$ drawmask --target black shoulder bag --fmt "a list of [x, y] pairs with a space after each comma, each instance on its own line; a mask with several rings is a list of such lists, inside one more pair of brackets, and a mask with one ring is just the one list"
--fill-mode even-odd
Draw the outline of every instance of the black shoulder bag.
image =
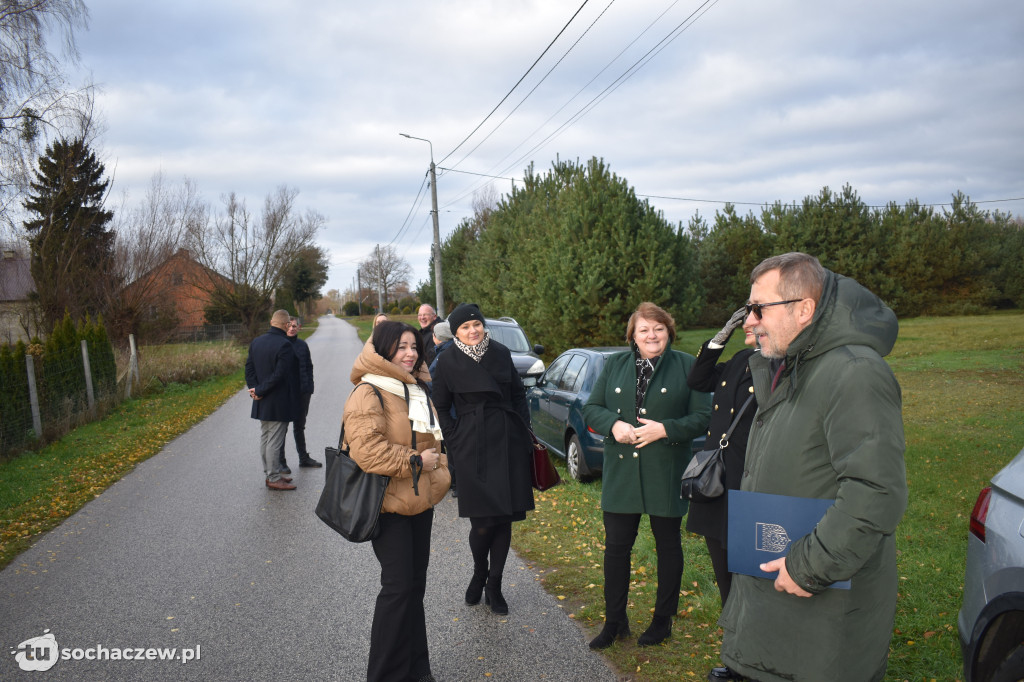
[[728, 447], [730, 438], [740, 419], [755, 396], [752, 392], [738, 412], [724, 437], [720, 440], [718, 449], [712, 450], [703, 450], [695, 454], [684, 471], [681, 479], [680, 498], [698, 502], [707, 502], [722, 496], [725, 491], [725, 472], [724, 451]]
[[[337, 448], [325, 447], [326, 466], [324, 488], [315, 510], [316, 515], [326, 524], [351, 542], [364, 542], [376, 538], [379, 533], [378, 521], [385, 493], [390, 477], [363, 471], [344, 448], [344, 425], [343, 421]], [[413, 475], [413, 485], [418, 496], [418, 481], [422, 466], [420, 455], [411, 455], [410, 459]], [[386, 411], [381, 393], [375, 385], [366, 384], [371, 386], [382, 406]], [[415, 450], [415, 430], [412, 434], [412, 445]], [[406, 386], [406, 400], [408, 405], [410, 395]]]
[[[340, 432], [338, 448], [325, 447], [325, 481], [323, 490], [315, 510], [316, 515], [326, 524], [348, 540], [354, 542], [363, 542], [374, 539], [379, 533], [378, 520], [389, 477], [364, 472], [349, 455], [349, 450], [344, 448], [344, 421]], [[384, 408], [383, 398], [377, 387], [370, 385]]]

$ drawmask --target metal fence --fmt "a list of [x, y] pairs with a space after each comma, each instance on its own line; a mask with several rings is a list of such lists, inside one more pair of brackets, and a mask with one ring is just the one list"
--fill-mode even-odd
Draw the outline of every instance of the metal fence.
[[24, 448], [41, 438], [48, 440], [59, 437], [81, 423], [95, 417], [99, 404], [117, 399], [117, 387], [113, 380], [104, 381], [93, 371], [86, 341], [82, 340], [80, 353], [75, 350], [60, 353], [47, 359], [46, 368], [38, 367], [35, 356], [27, 355], [23, 358], [25, 372], [0, 372], [0, 395], [4, 398], [0, 404], [0, 455], [5, 455]]
[[208, 325], [177, 328], [168, 338], [168, 343], [183, 343], [240, 339], [245, 338], [246, 330], [243, 324], [234, 323], [230, 324]]

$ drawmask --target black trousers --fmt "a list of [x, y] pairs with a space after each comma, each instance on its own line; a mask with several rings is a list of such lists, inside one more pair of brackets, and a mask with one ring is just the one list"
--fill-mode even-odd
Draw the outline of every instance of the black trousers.
[[423, 602], [425, 591], [430, 549], [430, 536], [434, 511], [431, 509], [414, 516], [385, 513], [380, 514], [380, 534], [371, 544], [381, 567], [381, 589], [377, 597], [372, 623], [367, 678], [368, 682], [407, 682], [417, 680], [430, 673], [430, 669]]
[[[627, 622], [626, 609], [629, 589], [631, 552], [636, 538], [642, 514], [623, 514], [604, 512], [605, 540], [604, 566], [606, 614], [606, 622]], [[674, 617], [678, 611], [680, 586], [684, 563], [680, 533], [682, 518], [650, 516], [650, 524], [655, 539], [657, 555], [657, 591], [654, 616]]]
[[[310, 457], [306, 446], [305, 435], [305, 428], [311, 396], [313, 394], [302, 394], [300, 400], [300, 409], [299, 416], [291, 423], [296, 449], [300, 462]], [[281, 465], [286, 464], [284, 442], [282, 442], [278, 460]]]
[[711, 537], [705, 536], [706, 545], [708, 549], [720, 595], [721, 604], [724, 607], [731, 588], [732, 574], [728, 570], [727, 546], [717, 539]]

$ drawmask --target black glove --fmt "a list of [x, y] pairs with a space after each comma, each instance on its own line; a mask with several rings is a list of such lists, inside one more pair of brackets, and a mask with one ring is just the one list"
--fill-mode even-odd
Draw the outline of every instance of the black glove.
[[741, 326], [746, 316], [746, 307], [742, 307], [734, 312], [726, 324], [710, 341], [719, 346], [724, 346], [728, 341], [731, 335], [735, 329]]

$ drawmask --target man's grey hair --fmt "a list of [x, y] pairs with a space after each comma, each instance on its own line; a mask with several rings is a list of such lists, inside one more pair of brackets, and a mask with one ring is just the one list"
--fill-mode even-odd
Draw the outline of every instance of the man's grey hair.
[[826, 271], [816, 257], [802, 252], [790, 252], [767, 258], [753, 269], [750, 276], [750, 283], [754, 284], [762, 275], [773, 270], [778, 270], [780, 275], [778, 289], [783, 299], [801, 299], [808, 298], [819, 301], [824, 284]]

